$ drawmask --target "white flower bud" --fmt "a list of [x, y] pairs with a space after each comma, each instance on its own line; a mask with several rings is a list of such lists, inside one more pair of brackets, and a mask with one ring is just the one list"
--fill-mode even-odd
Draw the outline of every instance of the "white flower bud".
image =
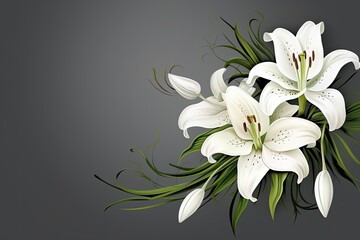
[[183, 97], [187, 99], [193, 99], [197, 98], [200, 94], [201, 90], [201, 86], [195, 81], [191, 79], [185, 77], [179, 76], [169, 73], [168, 76], [170, 82], [174, 89]]
[[324, 170], [320, 172], [316, 178], [315, 183], [314, 189], [315, 193], [315, 198], [319, 209], [323, 216], [326, 218], [328, 214], [332, 202], [333, 196], [333, 185], [329, 172], [326, 170]]
[[181, 205], [179, 210], [178, 219], [179, 223], [181, 223], [193, 214], [200, 206], [203, 200], [205, 193], [204, 189], [202, 188], [198, 189], [196, 189], [192, 191], [186, 196]]

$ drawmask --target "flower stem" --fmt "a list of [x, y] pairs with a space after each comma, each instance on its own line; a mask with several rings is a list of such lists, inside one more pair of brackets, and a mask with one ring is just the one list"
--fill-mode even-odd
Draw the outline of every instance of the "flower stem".
[[307, 101], [304, 95], [301, 95], [298, 99], [299, 108], [298, 112], [298, 116], [302, 116], [304, 115]]
[[[225, 166], [225, 165], [230, 164], [231, 161], [226, 161], [216, 169], [214, 171], [209, 177], [207, 181], [206, 181], [202, 187], [202, 189], [206, 190], [206, 188], [208, 184], [214, 175], [221, 169]], [[239, 158], [233, 158], [236, 160]]]
[[321, 146], [321, 150], [322, 166], [322, 170], [326, 170], [325, 156], [324, 153], [325, 152], [324, 145], [324, 136], [326, 127], [326, 123], [324, 123], [322, 130], [321, 136], [321, 140], [320, 144]]
[[200, 93], [198, 97], [204, 101], [210, 104], [217, 106], [218, 106], [220, 105], [215, 102], [213, 102], [207, 99], [201, 94]]

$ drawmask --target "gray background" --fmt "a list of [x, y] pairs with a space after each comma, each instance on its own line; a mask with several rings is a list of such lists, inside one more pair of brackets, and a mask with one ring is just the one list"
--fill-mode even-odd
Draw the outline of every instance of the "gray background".
[[[326, 28], [323, 38], [326, 53], [342, 47], [360, 53], [360, 36], [358, 24], [359, 4], [354, 5], [355, 1], [278, 1], [251, 1], [130, 1], [0, 1], [0, 17], [1, 35], [0, 39], [1, 125], [1, 156], [0, 239], [234, 239], [228, 220], [228, 202], [226, 198], [220, 204], [210, 203], [183, 224], [177, 224], [178, 203], [155, 209], [138, 212], [125, 212], [116, 207], [104, 213], [103, 209], [106, 204], [127, 196], [106, 186], [93, 177], [95, 173], [113, 182], [116, 171], [125, 167], [138, 167], [127, 160], [133, 156], [128, 150], [133, 147], [145, 148], [156, 140], [156, 128], [162, 135], [155, 156], [158, 167], [167, 170], [169, 162], [175, 163], [179, 154], [189, 143], [177, 127], [177, 118], [182, 109], [192, 102], [179, 97], [168, 97], [156, 91], [147, 81], [151, 76], [151, 68], [155, 67], [162, 71], [176, 63], [183, 66], [176, 73], [196, 79], [201, 84], [205, 93], [209, 91], [208, 81], [212, 72], [221, 67], [222, 63], [212, 56], [201, 57], [210, 51], [204, 47], [206, 40], [219, 36], [218, 43], [223, 43], [222, 32], [230, 33], [219, 17], [225, 17], [229, 22], [240, 24], [240, 31], [244, 32], [249, 19], [258, 16], [257, 12], [263, 13], [265, 21], [262, 31], [271, 31], [277, 27], [285, 27], [295, 32], [305, 20], [324, 21]], [[322, 239], [357, 238], [360, 194], [351, 184], [344, 180], [334, 180], [335, 194], [332, 208], [327, 219], [323, 219], [319, 211], [303, 212], [294, 225], [291, 211], [279, 208], [274, 222], [268, 212], [266, 193], [255, 206], [249, 205], [239, 223], [238, 239], [313, 239], [318, 236]], [[124, 185], [136, 187], [149, 187], [143, 182], [130, 173], [120, 179]], [[359, 75], [344, 92], [359, 88]], [[185, 161], [198, 161], [199, 155], [194, 154]], [[360, 177], [359, 167], [349, 164], [349, 168], [358, 167], [353, 172]], [[200, 131], [191, 129], [189, 134], [193, 136]]]

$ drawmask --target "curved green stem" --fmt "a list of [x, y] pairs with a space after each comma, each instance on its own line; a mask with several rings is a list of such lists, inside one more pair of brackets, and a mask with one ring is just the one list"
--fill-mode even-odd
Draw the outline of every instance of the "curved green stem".
[[307, 100], [306, 99], [304, 95], [301, 95], [298, 99], [299, 108], [298, 113], [298, 115], [299, 117], [304, 115], [306, 107]]
[[[231, 163], [231, 159], [230, 161], [226, 161], [216, 169], [214, 171], [209, 177], [207, 181], [206, 181], [202, 187], [202, 189], [204, 189], [205, 190], [207, 185], [215, 174], [226, 165]], [[237, 158], [233, 158], [236, 159], [237, 161]]]
[[207, 99], [201, 94], [200, 93], [198, 97], [204, 101], [213, 105], [219, 106], [220, 105], [215, 102], [213, 102]]
[[322, 130], [321, 136], [321, 140], [320, 144], [321, 146], [321, 150], [322, 166], [322, 170], [326, 170], [325, 156], [324, 153], [325, 152], [324, 147], [324, 138], [326, 126], [326, 123], [324, 123]]

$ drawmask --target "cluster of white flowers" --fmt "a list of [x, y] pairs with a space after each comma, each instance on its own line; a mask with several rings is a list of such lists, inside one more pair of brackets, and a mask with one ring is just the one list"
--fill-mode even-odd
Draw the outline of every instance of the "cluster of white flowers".
[[[186, 107], [180, 115], [178, 125], [184, 132], [184, 136], [189, 138], [187, 128], [194, 127], [213, 128], [231, 124], [230, 127], [209, 136], [202, 145], [201, 152], [211, 164], [215, 162], [213, 154], [220, 153], [232, 156], [238, 156], [237, 170], [238, 174], [237, 183], [239, 192], [241, 196], [254, 202], [258, 200], [252, 196], [255, 189], [269, 170], [296, 173], [298, 177], [297, 181], [298, 185], [309, 173], [308, 162], [299, 147], [314, 147], [321, 136], [321, 131], [318, 125], [308, 120], [298, 117], [292, 117], [297, 111], [299, 117], [304, 113], [306, 100], [318, 108], [324, 115], [331, 131], [338, 129], [344, 124], [346, 116], [344, 97], [337, 89], [328, 88], [333, 82], [341, 68], [346, 64], [352, 62], [356, 70], [360, 67], [359, 59], [357, 55], [347, 50], [336, 50], [324, 57], [321, 35], [324, 31], [324, 26], [322, 22], [318, 24], [308, 21], [302, 25], [295, 36], [286, 29], [278, 28], [271, 33], [264, 33], [264, 41], [273, 41], [276, 62], [263, 62], [253, 67], [249, 73], [249, 77], [243, 80], [239, 86], [227, 86], [224, 81], [223, 76], [225, 68], [215, 71], [210, 78], [210, 85], [213, 95], [205, 99], [201, 94], [201, 87], [195, 80], [171, 74], [168, 75], [171, 84], [180, 95], [188, 99], [194, 99], [199, 97], [204, 101]], [[333, 198], [333, 185], [323, 160], [323, 169], [317, 176], [314, 187], [315, 196], [318, 207], [323, 216], [327, 216]], [[201, 204], [205, 191], [205, 185], [201, 188], [193, 190], [182, 202], [179, 213], [179, 222], [183, 221], [195, 212]], [[259, 77], [270, 80], [261, 93], [259, 102], [251, 96], [255, 92], [254, 84]], [[299, 99], [299, 106], [286, 103], [294, 99]]]

